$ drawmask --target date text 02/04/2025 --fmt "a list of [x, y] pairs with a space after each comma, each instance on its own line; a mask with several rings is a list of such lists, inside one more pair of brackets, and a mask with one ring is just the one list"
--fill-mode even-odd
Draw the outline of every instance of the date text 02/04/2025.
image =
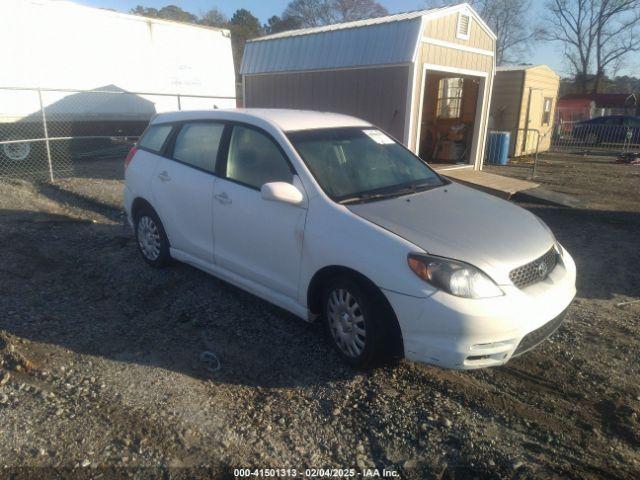
[[274, 478], [399, 478], [399, 474], [396, 470], [387, 469], [369, 468], [358, 470], [351, 468], [333, 468], [329, 469], [325, 468], [309, 468], [302, 470], [283, 468], [255, 468], [253, 469], [245, 468], [234, 469], [234, 478], [253, 478], [251, 477], [263, 478], [267, 477]]

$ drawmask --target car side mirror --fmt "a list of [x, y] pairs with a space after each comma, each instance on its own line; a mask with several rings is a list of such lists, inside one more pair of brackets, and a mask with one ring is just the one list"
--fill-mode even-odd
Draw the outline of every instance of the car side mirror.
[[304, 199], [304, 196], [300, 190], [295, 186], [286, 182], [270, 182], [265, 184], [261, 188], [261, 195], [264, 200], [272, 201], [276, 201], [293, 205], [301, 205]]

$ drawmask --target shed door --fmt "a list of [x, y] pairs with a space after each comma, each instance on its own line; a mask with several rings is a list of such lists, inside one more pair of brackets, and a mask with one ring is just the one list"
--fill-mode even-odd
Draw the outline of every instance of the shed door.
[[533, 89], [531, 93], [528, 122], [527, 128], [532, 131], [527, 132], [526, 141], [523, 154], [529, 154], [535, 152], [539, 134], [543, 136], [542, 126], [542, 122], [544, 98], [542, 91]]

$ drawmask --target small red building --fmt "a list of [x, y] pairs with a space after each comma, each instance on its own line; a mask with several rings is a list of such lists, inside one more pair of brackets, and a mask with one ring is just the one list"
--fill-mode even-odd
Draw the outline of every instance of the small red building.
[[640, 98], [635, 94], [624, 93], [620, 94], [616, 93], [612, 94], [608, 93], [602, 94], [569, 94], [564, 96], [558, 101], [557, 110], [557, 119], [559, 123], [575, 122], [590, 119], [596, 117], [610, 115], [640, 115]]

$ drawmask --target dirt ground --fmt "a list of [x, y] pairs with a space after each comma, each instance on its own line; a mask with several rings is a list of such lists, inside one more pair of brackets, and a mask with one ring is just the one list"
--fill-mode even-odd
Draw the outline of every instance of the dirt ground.
[[[524, 206], [545, 220], [577, 261], [578, 294], [561, 329], [543, 345], [503, 367], [469, 372], [448, 371], [404, 361], [364, 373], [345, 366], [323, 336], [320, 326], [305, 323], [255, 297], [188, 266], [175, 264], [164, 270], [151, 270], [141, 259], [121, 214], [121, 162], [87, 163], [78, 168], [76, 176], [50, 185], [20, 181], [0, 183], [0, 404], [0, 478], [233, 478], [233, 468], [346, 468], [384, 468], [408, 479], [493, 478], [640, 478], [640, 303], [630, 303], [640, 298], [640, 210], [637, 204], [640, 168], [581, 162], [557, 162], [544, 159], [539, 172], [555, 188], [593, 200], [594, 208], [579, 210], [529, 204]], [[214, 351], [222, 363], [219, 371], [201, 356], [204, 351]]]
[[578, 154], [567, 154], [545, 153], [540, 155], [535, 178], [532, 178], [533, 164], [532, 159], [510, 161], [506, 166], [485, 165], [485, 171], [492, 173], [534, 181], [551, 190], [575, 196], [587, 204], [587, 208], [614, 211], [640, 212], [640, 166], [617, 164], [615, 156], [593, 156]]

